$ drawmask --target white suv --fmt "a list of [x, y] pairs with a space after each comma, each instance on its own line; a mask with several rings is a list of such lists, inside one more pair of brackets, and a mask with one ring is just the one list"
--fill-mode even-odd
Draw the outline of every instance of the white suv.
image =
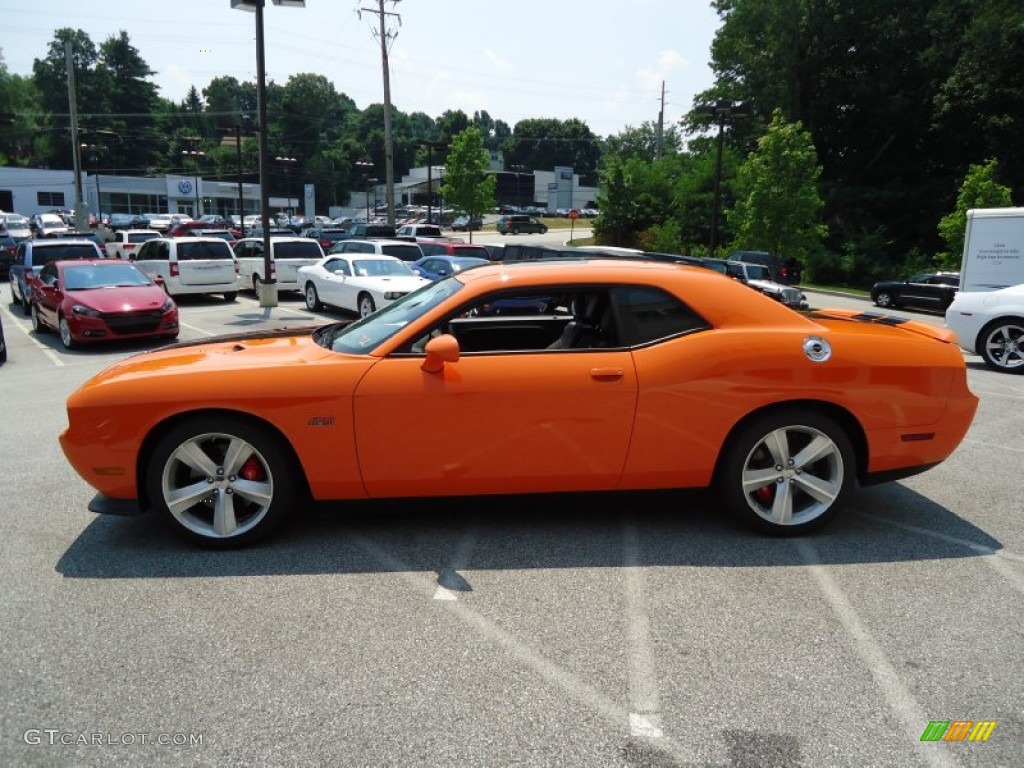
[[155, 280], [159, 277], [170, 295], [193, 294], [223, 294], [226, 301], [235, 301], [240, 286], [237, 263], [228, 243], [217, 237], [188, 237], [172, 238], [158, 237], [147, 241], [134, 253], [129, 253], [129, 258], [136, 266]]
[[137, 251], [144, 242], [162, 236], [156, 230], [134, 229], [113, 231], [113, 238], [107, 242], [106, 249], [108, 257], [127, 260], [130, 254]]
[[[323, 250], [317, 240], [304, 237], [273, 236], [270, 241], [271, 247], [271, 277], [275, 278], [278, 291], [296, 291], [301, 290], [298, 280], [298, 268], [316, 264], [324, 255]], [[247, 288], [252, 288], [258, 295], [260, 283], [264, 281], [265, 263], [262, 238], [244, 238], [234, 243], [234, 252], [239, 265], [241, 285]]]

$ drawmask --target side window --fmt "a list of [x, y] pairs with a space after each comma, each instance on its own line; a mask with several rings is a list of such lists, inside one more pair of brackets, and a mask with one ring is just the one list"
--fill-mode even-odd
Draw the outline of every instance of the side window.
[[359, 253], [373, 253], [376, 251], [371, 243], [352, 243], [349, 248], [350, 252]]
[[327, 272], [338, 274], [342, 274], [347, 276], [351, 276], [351, 270], [347, 261], [344, 259], [336, 258], [338, 259], [332, 259], [325, 263], [324, 268]]
[[57, 280], [57, 268], [52, 264], [46, 265], [40, 273], [39, 279], [42, 283], [51, 286], [55, 284]]
[[170, 251], [169, 244], [165, 242], [160, 242], [157, 247], [155, 255], [155, 258], [162, 261], [168, 261], [170, 257]]
[[709, 329], [710, 325], [695, 312], [677, 298], [662, 290], [647, 286], [624, 286], [613, 289], [612, 296], [621, 327], [622, 343], [628, 346], [637, 346], [695, 331]]
[[[147, 242], [143, 244], [134, 256], [135, 260], [148, 260], [153, 258], [155, 244]], [[131, 259], [131, 254], [128, 255]]]

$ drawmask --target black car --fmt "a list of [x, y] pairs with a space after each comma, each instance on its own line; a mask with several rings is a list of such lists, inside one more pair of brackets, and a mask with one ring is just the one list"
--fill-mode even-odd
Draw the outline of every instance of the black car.
[[916, 273], [908, 279], [876, 282], [871, 291], [872, 301], [879, 307], [886, 308], [913, 307], [944, 311], [951, 304], [959, 286], [959, 273], [953, 272]]

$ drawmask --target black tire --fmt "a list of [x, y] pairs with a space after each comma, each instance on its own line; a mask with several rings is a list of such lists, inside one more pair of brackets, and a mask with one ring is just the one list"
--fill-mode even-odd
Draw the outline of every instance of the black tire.
[[856, 475], [856, 460], [850, 439], [840, 425], [827, 415], [806, 409], [786, 408], [768, 412], [753, 419], [731, 435], [720, 457], [715, 479], [716, 489], [729, 508], [746, 523], [759, 530], [778, 535], [797, 535], [823, 526], [836, 515], [853, 487]]
[[69, 325], [66, 319], [63, 315], [58, 315], [58, 333], [65, 349], [70, 350], [76, 349], [78, 345], [71, 334]]
[[1024, 374], [1024, 318], [1013, 317], [995, 319], [985, 326], [979, 334], [975, 349], [988, 367], [993, 370], [1008, 373]]
[[893, 309], [898, 308], [898, 303], [889, 291], [881, 291], [874, 297], [874, 303], [878, 306], [884, 308], [889, 308]]
[[237, 291], [231, 291], [223, 293], [223, 297], [226, 302], [235, 302], [237, 299]]
[[35, 307], [33, 304], [30, 310], [30, 315], [32, 323], [32, 329], [37, 334], [47, 333], [49, 329], [47, 327], [41, 320]]
[[260, 295], [262, 282], [259, 275], [253, 275], [251, 282], [253, 291], [258, 298]]
[[31, 302], [26, 292], [21, 293], [21, 309], [23, 314], [28, 318], [31, 314]]
[[[153, 507], [177, 533], [206, 547], [224, 549], [252, 543], [269, 535], [289, 516], [297, 487], [293, 462], [277, 437], [262, 426], [239, 417], [221, 416], [186, 421], [174, 426], [157, 443], [146, 468], [148, 495]], [[167, 496], [186, 488], [195, 488], [197, 492], [171, 508]], [[223, 464], [229, 454], [235, 454], [230, 467]], [[194, 459], [198, 455], [205, 457], [203, 466]]]
[[546, 234], [548, 230], [547, 226], [543, 226], [540, 230], [541, 235], [542, 234]]
[[7, 362], [7, 349], [3, 332], [2, 326], [0, 326], [0, 364]]
[[305, 287], [304, 294], [305, 302], [306, 306], [309, 311], [315, 311], [320, 310], [323, 306], [319, 299], [317, 291], [315, 286], [312, 282], [308, 282]]
[[360, 293], [357, 299], [357, 312], [361, 318], [367, 316], [376, 310], [375, 303], [372, 297], [366, 293]]

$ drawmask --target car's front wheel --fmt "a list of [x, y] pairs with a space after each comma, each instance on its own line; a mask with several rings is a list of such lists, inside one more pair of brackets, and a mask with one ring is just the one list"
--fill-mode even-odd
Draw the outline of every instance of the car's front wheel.
[[306, 306], [309, 311], [316, 311], [322, 308], [315, 285], [311, 281], [306, 285], [304, 294]]
[[358, 313], [361, 317], [365, 317], [373, 313], [376, 309], [374, 299], [368, 294], [364, 293], [359, 295], [358, 304]]
[[193, 419], [176, 425], [159, 440], [147, 465], [147, 491], [154, 506], [180, 535], [207, 546], [225, 548], [249, 543], [270, 533], [288, 516], [295, 493], [296, 482], [289, 457], [277, 438], [265, 428], [237, 417], [223, 416], [218, 418]]
[[42, 321], [38, 313], [37, 307], [33, 304], [30, 308], [32, 329], [37, 334], [41, 334], [47, 332], [48, 329]]
[[985, 326], [979, 335], [976, 348], [988, 367], [996, 371], [1024, 374], [1024, 318], [1003, 318], [994, 321]]
[[838, 423], [826, 415], [800, 409], [782, 409], [756, 417], [733, 435], [725, 447], [716, 472], [716, 488], [732, 510], [748, 523], [761, 530], [776, 534], [793, 535], [824, 525], [836, 514], [853, 485], [856, 472], [854, 453], [850, 439]]
[[58, 330], [61, 341], [64, 347], [69, 350], [76, 348], [76, 343], [72, 334], [69, 323], [64, 315], [60, 315], [58, 319]]
[[897, 306], [896, 302], [893, 297], [892, 294], [886, 291], [881, 291], [875, 296], [874, 303], [878, 306], [884, 308], [896, 308]]

